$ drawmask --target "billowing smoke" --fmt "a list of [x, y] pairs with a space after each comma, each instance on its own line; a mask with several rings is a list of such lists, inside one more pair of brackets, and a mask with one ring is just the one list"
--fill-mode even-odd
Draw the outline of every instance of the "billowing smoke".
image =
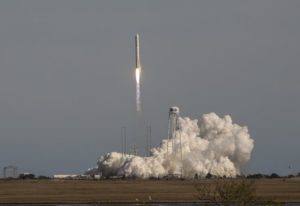
[[[199, 120], [192, 120], [188, 118], [179, 118], [175, 139], [171, 140], [163, 140], [159, 148], [151, 148], [151, 156], [144, 157], [114, 152], [109, 153], [101, 157], [98, 162], [97, 170], [104, 176], [113, 176], [117, 175], [129, 177], [147, 178], [152, 177], [163, 177], [169, 174], [179, 174], [187, 178], [192, 178], [196, 174], [201, 177], [205, 177], [209, 173], [213, 175], [220, 176], [234, 177], [240, 174], [242, 167], [250, 158], [253, 147], [253, 139], [250, 138], [247, 127], [242, 127], [236, 124], [233, 124], [230, 116], [225, 116], [221, 118], [214, 113], [204, 114]], [[176, 150], [170, 149], [170, 145], [181, 150]]]

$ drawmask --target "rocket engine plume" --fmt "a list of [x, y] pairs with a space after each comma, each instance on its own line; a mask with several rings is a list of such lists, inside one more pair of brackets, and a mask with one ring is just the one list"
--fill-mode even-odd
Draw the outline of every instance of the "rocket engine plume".
[[138, 112], [141, 111], [141, 107], [140, 92], [140, 80], [141, 70], [140, 68], [136, 68], [135, 70], [136, 84], [136, 108]]
[[136, 64], [135, 72], [136, 82], [136, 108], [138, 112], [141, 111], [141, 107], [140, 92], [140, 86], [141, 68], [140, 57], [139, 40], [139, 34], [136, 34], [135, 39], [135, 46]]

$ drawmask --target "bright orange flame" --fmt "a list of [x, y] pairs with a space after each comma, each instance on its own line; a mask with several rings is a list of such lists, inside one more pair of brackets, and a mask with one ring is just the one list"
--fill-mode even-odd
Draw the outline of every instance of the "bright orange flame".
[[135, 71], [136, 83], [138, 83], [139, 85], [140, 81], [141, 69], [142, 68], [136, 68]]

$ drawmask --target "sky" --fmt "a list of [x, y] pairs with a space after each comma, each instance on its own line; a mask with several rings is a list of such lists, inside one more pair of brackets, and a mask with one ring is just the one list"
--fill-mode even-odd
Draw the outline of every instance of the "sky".
[[[229, 0], [184, 1], [176, 0], [151, 1], [141, 0], [98, 1], [56, 0], [48, 1], [32, 0], [0, 0], [0, 168], [9, 165], [16, 165], [20, 172], [31, 172], [37, 174], [78, 174], [95, 165], [99, 157], [110, 151], [121, 151], [121, 128], [126, 126], [127, 142], [127, 152], [135, 145], [141, 155], [145, 154], [146, 127], [152, 125], [152, 146], [158, 146], [167, 135], [168, 111], [169, 106], [178, 106], [183, 117], [198, 118], [207, 113], [214, 112], [221, 116], [229, 114], [235, 123], [248, 127], [251, 136], [255, 142], [251, 159], [244, 169], [245, 173], [277, 173], [283, 175], [300, 172], [300, 137], [299, 133], [300, 99], [300, 1], [258, 0], [251, 1]], [[143, 66], [141, 85], [142, 113], [137, 115], [135, 101], [135, 91], [134, 68], [135, 64], [134, 37], [136, 33], [140, 33], [141, 62]]]

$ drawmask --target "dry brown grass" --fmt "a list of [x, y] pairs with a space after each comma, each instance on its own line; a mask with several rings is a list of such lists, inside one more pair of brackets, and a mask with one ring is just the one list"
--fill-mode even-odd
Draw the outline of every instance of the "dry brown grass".
[[[0, 203], [90, 203], [105, 202], [109, 203], [126, 202], [197, 202], [196, 191], [195, 184], [215, 184], [217, 180], [201, 180], [193, 181], [171, 180], [104, 180], [100, 181], [86, 180], [0, 180]], [[290, 179], [279, 179], [257, 180], [255, 183], [257, 190], [257, 195], [273, 200], [285, 202], [300, 202], [300, 179], [294, 178]], [[152, 200], [148, 199], [150, 195]]]

